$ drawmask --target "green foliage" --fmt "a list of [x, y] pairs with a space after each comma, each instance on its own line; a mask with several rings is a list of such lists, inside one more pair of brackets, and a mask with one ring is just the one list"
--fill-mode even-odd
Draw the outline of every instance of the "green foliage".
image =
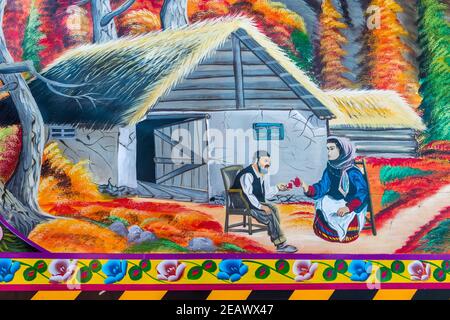
[[403, 273], [405, 270], [405, 266], [403, 262], [399, 260], [396, 260], [392, 262], [391, 267], [392, 272], [399, 274]]
[[138, 266], [134, 266], [130, 268], [128, 272], [129, 277], [134, 281], [140, 280], [142, 277], [143, 273], [142, 269]]
[[14, 130], [13, 126], [9, 126], [7, 127], [0, 127], [0, 142], [4, 141], [5, 139], [11, 135], [14, 131]]
[[246, 252], [246, 251], [238, 246], [235, 245], [230, 243], [223, 243], [220, 249], [224, 251], [241, 252]]
[[414, 168], [398, 166], [383, 166], [380, 171], [380, 179], [381, 183], [385, 184], [392, 181], [397, 180], [401, 180], [409, 177], [416, 176], [424, 176], [429, 175], [433, 173], [433, 171], [426, 171]]
[[258, 279], [265, 279], [270, 275], [271, 271], [269, 267], [265, 265], [258, 267], [256, 271], [255, 272], [255, 277]]
[[124, 225], [128, 227], [129, 226], [129, 222], [127, 220], [117, 216], [113, 215], [112, 215], [108, 217], [110, 218], [109, 219], [112, 223], [116, 222], [120, 222], [124, 224]]
[[1, 240], [0, 241], [0, 252], [31, 252], [35, 251], [33, 248], [10, 232], [9, 230], [3, 227], [1, 227], [3, 231], [3, 236]]
[[82, 266], [78, 271], [76, 277], [77, 280], [78, 278], [81, 284], [89, 282], [92, 278], [93, 277], [93, 273], [91, 269], [90, 268], [86, 266]]
[[283, 274], [287, 274], [290, 270], [290, 265], [288, 261], [283, 259], [279, 259], [275, 264], [275, 268], [278, 273]]
[[323, 278], [327, 281], [334, 281], [337, 277], [338, 273], [337, 272], [334, 268], [330, 267], [327, 267], [323, 272]]
[[381, 283], [390, 281], [392, 278], [392, 271], [388, 268], [383, 266], [376, 271], [376, 277]]
[[203, 273], [203, 269], [201, 267], [197, 266], [194, 266], [196, 267], [192, 267], [188, 272], [187, 277], [189, 280], [197, 280], [202, 277]]
[[203, 262], [202, 266], [205, 271], [211, 272], [215, 272], [217, 269], [217, 264], [212, 260], [207, 260]]
[[399, 199], [400, 199], [400, 195], [398, 192], [391, 190], [385, 190], [382, 196], [381, 203], [382, 206], [385, 207], [395, 202]]
[[450, 90], [447, 89], [450, 87], [450, 23], [446, 18], [445, 13], [448, 8], [444, 1], [436, 0], [418, 0], [419, 21], [418, 25], [419, 33], [419, 44], [422, 50], [422, 53], [419, 59], [420, 65], [420, 93], [423, 98], [420, 108], [423, 113], [423, 117], [428, 128], [426, 134], [426, 141], [441, 140], [450, 140]]
[[313, 69], [314, 51], [313, 46], [310, 40], [308, 35], [304, 32], [299, 30], [294, 30], [291, 35], [291, 39], [295, 47], [296, 53], [295, 53], [290, 50], [286, 50], [286, 53], [290, 59], [314, 81], [315, 81], [315, 77], [313, 73]]
[[344, 260], [336, 260], [336, 261], [334, 265], [335, 270], [339, 273], [344, 274], [346, 273], [348, 269], [348, 265], [346, 261]]
[[41, 65], [39, 53], [44, 47], [39, 44], [42, 39], [43, 39], [44, 35], [39, 31], [39, 27], [41, 26], [40, 17], [38, 9], [33, 2], [27, 22], [25, 30], [24, 37], [22, 45], [23, 49], [23, 60], [29, 60], [33, 61], [36, 69], [39, 70]]
[[450, 252], [450, 219], [444, 220], [420, 240], [420, 246], [414, 251], [418, 252], [435, 253]]
[[150, 242], [146, 242], [139, 244], [134, 245], [124, 251], [127, 253], [136, 253], [159, 252], [188, 252], [189, 250], [169, 240], [165, 239], [160, 239]]

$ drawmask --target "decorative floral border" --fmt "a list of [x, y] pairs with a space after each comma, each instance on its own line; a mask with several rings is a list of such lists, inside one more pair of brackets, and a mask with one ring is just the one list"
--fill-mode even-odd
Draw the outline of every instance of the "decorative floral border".
[[302, 260], [288, 259], [181, 259], [177, 260], [123, 259], [54, 259], [0, 258], [0, 289], [7, 290], [10, 285], [46, 285], [62, 284], [68, 287], [80, 285], [97, 285], [112, 286], [116, 284], [129, 285], [169, 285], [173, 284], [192, 285], [224, 285], [245, 284], [254, 286], [272, 284], [292, 285], [306, 283], [321, 285], [326, 284], [347, 284], [351, 283], [382, 284], [386, 283], [415, 284], [421, 283], [450, 285], [450, 260], [362, 260], [340, 259], [333, 260], [325, 259]]

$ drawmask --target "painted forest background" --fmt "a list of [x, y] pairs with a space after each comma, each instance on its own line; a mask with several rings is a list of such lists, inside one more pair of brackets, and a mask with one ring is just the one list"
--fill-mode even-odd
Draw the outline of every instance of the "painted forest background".
[[[266, 0], [189, 0], [188, 16], [191, 22], [225, 15], [242, 14], [252, 17], [261, 30], [286, 51], [287, 55], [320, 86], [325, 89], [386, 89], [398, 91], [423, 117], [428, 129], [423, 138], [425, 143], [450, 139], [450, 35], [449, 6], [447, 0], [285, 0], [277, 3]], [[44, 68], [67, 49], [92, 42], [92, 30], [89, 6], [77, 6], [78, 0], [9, 0], [6, 10], [4, 29], [10, 52], [16, 61], [32, 60], [38, 70]], [[130, 10], [116, 19], [120, 36], [136, 35], [160, 29], [159, 11], [163, 0], [137, 0]], [[114, 8], [124, 0], [111, 0]]]

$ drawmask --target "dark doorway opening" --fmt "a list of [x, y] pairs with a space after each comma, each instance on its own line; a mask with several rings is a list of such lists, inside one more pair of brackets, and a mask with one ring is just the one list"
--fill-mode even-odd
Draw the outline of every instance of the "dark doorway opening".
[[155, 171], [155, 164], [154, 159], [155, 155], [155, 151], [154, 130], [158, 124], [153, 121], [145, 120], [147, 121], [140, 122], [137, 126], [137, 179], [143, 181], [152, 182], [156, 182]]
[[176, 114], [174, 115], [150, 115], [148, 119], [140, 122], [137, 126], [137, 180], [154, 183], [157, 183], [155, 155], [155, 130], [168, 126], [193, 121], [205, 118], [206, 114]]

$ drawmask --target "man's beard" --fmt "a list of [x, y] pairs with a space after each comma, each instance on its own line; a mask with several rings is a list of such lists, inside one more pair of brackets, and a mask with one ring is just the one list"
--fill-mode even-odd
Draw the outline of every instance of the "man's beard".
[[265, 168], [261, 167], [259, 164], [259, 163], [257, 164], [258, 170], [259, 172], [263, 174], [267, 174], [269, 170], [269, 167]]

